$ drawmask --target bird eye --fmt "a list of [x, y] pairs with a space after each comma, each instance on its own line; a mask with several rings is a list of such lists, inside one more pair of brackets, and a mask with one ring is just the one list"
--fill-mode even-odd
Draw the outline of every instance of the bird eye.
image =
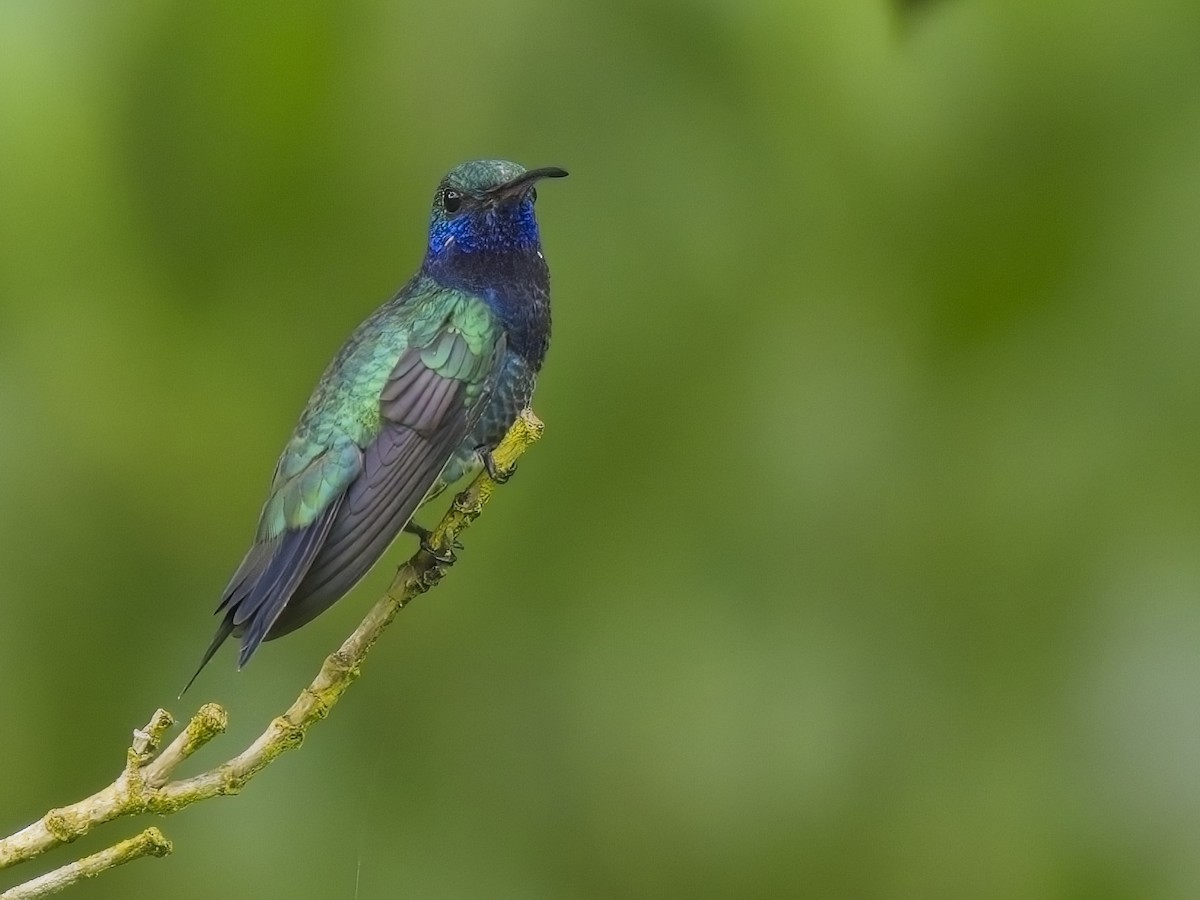
[[442, 199], [443, 207], [446, 212], [450, 214], [456, 213], [461, 207], [463, 197], [461, 193], [454, 190], [448, 189], [443, 192]]

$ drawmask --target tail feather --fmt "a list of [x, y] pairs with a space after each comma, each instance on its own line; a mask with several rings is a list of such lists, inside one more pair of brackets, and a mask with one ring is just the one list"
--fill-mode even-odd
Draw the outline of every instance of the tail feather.
[[233, 631], [234, 627], [231, 614], [226, 614], [204, 654], [197, 668], [180, 693], [179, 698], [191, 687], [200, 673], [212, 658], [220, 647]]
[[331, 522], [318, 553], [314, 555], [286, 608], [273, 621], [265, 639], [275, 639], [305, 624], [346, 594], [373, 566], [407, 523], [444, 467], [455, 445], [462, 440], [461, 426], [446, 428], [432, 438], [426, 438], [407, 427], [388, 423], [364, 453], [362, 474], [347, 488], [337, 519]]
[[325, 541], [342, 501], [340, 495], [308, 525], [285, 534], [270, 543], [256, 544], [247, 555], [227, 586], [216, 612], [224, 615], [196, 671], [185, 687], [185, 692], [230, 634], [242, 637], [237, 661], [239, 669], [246, 664], [286, 605]]
[[342, 495], [329, 504], [312, 523], [299, 530], [285, 534], [279, 546], [257, 579], [248, 596], [232, 611], [235, 625], [241, 630], [241, 646], [238, 657], [238, 668], [244, 667], [284, 609], [324, 543], [342, 502]]

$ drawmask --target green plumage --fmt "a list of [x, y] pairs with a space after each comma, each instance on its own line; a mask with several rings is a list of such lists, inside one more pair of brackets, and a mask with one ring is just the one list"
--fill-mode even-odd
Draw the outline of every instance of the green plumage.
[[489, 366], [501, 331], [485, 303], [461, 291], [441, 287], [428, 279], [419, 277], [404, 292], [371, 315], [359, 326], [322, 376], [278, 464], [259, 526], [257, 540], [268, 541], [291, 529], [309, 525], [334, 498], [343, 492], [359, 470], [359, 453], [378, 437], [380, 428], [380, 398], [385, 385], [401, 356], [411, 349], [419, 349], [422, 364], [443, 377], [464, 383], [463, 402], [467, 408], [476, 402], [489, 376]]
[[263, 640], [280, 636], [306, 623], [346, 593], [373, 565], [423, 501], [486, 460], [520, 410], [528, 405], [549, 340], [549, 281], [533, 210], [538, 179], [565, 175], [559, 168], [528, 171], [513, 163], [493, 160], [463, 164], [443, 178], [434, 203], [427, 254], [420, 270], [394, 298], [375, 311], [354, 332], [322, 376], [278, 462], [253, 544], [229, 583], [217, 611], [225, 615], [200, 667], [231, 634], [242, 637], [239, 664], [244, 664]]

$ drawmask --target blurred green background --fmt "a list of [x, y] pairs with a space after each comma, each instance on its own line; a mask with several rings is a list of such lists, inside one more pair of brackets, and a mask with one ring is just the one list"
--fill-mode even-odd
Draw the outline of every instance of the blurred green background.
[[[290, 700], [383, 588], [408, 541], [351, 596], [295, 636], [267, 646], [240, 675], [224, 652], [183, 703], [174, 699], [213, 630], [212, 606], [249, 541], [275, 458], [320, 371], [355, 324], [410, 276], [422, 254], [429, 200], [441, 173], [465, 158], [498, 156], [572, 171], [541, 191], [540, 215], [555, 286], [555, 338], [536, 404], [548, 433], [474, 531], [451, 578], [404, 613], [332, 718], [236, 799], [210, 802], [161, 823], [177, 853], [106, 874], [72, 896], [455, 898], [1197, 898], [1200, 884], [1200, 7], [1192, 0], [891, 3], [875, 0], [740, 2], [233, 2], [0, 0], [0, 832], [108, 783], [135, 728], [160, 704], [182, 716], [209, 698], [230, 708], [232, 731], [200, 759], [212, 764], [238, 749]], [[126, 821], [6, 877], [3, 886], [135, 832]]]

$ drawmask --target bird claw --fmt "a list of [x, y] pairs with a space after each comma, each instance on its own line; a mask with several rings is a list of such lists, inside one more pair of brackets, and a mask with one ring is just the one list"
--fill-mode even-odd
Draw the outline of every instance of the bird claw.
[[463, 549], [462, 544], [456, 539], [452, 540], [451, 547], [444, 550], [439, 550], [433, 547], [432, 542], [433, 532], [411, 520], [404, 526], [403, 530], [418, 537], [420, 550], [426, 553], [436, 562], [443, 565], [452, 565], [457, 559], [454, 551]]
[[420, 549], [431, 557], [437, 563], [443, 565], [451, 565], [458, 559], [452, 547], [440, 551], [434, 548], [427, 539], [422, 539], [420, 543]]
[[432, 531], [421, 526], [414, 520], [410, 520], [403, 526], [402, 530], [417, 537], [424, 544], [432, 537]]
[[515, 464], [504, 470], [500, 469], [491, 451], [485, 450], [480, 453], [485, 468], [489, 477], [497, 484], [505, 484], [512, 476], [516, 470]]

